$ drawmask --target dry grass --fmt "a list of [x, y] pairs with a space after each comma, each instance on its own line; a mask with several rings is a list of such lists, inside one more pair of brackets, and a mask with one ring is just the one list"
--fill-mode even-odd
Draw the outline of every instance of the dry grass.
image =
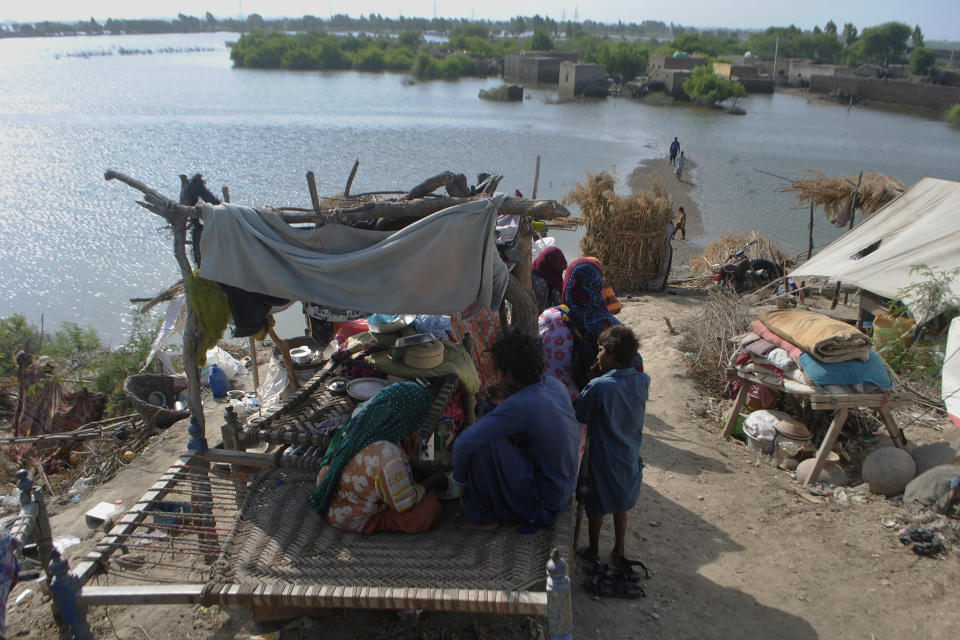
[[727, 382], [725, 371], [735, 347], [728, 338], [747, 332], [750, 324], [756, 317], [756, 312], [752, 306], [744, 304], [736, 296], [723, 290], [713, 289], [701, 304], [701, 312], [683, 332], [684, 337], [683, 350], [690, 355], [690, 364], [699, 387], [710, 395], [721, 397]]
[[[835, 219], [857, 185], [858, 176], [838, 177], [830, 176], [816, 170], [808, 169], [809, 178], [792, 181], [778, 190], [785, 192], [794, 192], [796, 200], [818, 206], [823, 206], [828, 218], [831, 222]], [[906, 185], [896, 179], [874, 172], [864, 172], [860, 186], [856, 206], [864, 216], [869, 216], [898, 196], [906, 189]]]
[[580, 206], [582, 219], [586, 225], [586, 232], [580, 246], [583, 255], [596, 257], [604, 266], [604, 279], [617, 292], [628, 293], [646, 290], [649, 283], [660, 275], [666, 258], [666, 226], [674, 216], [673, 202], [661, 185], [655, 184], [652, 189], [632, 195], [622, 196], [615, 193], [616, 174], [602, 172], [595, 175], [588, 173], [585, 184], [578, 183], [564, 200], [564, 204], [574, 203]]
[[742, 248], [751, 241], [756, 239], [755, 243], [746, 248], [746, 254], [750, 259], [763, 258], [771, 261], [781, 266], [785, 273], [793, 262], [782, 250], [774, 238], [766, 236], [760, 236], [755, 232], [750, 233], [730, 234], [709, 244], [703, 252], [691, 259], [689, 266], [694, 273], [708, 276], [712, 273], [711, 264], [725, 263], [732, 252]]

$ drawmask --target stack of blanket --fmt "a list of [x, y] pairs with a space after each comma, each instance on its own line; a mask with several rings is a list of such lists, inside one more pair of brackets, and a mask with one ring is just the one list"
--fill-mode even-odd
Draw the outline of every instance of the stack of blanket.
[[733, 357], [733, 364], [742, 371], [754, 374], [788, 390], [801, 391], [795, 385], [824, 387], [830, 393], [866, 393], [893, 386], [885, 364], [872, 348], [870, 338], [857, 329], [845, 323], [811, 311], [797, 310], [777, 310], [766, 313], [750, 325], [751, 332], [735, 338], [739, 346]]

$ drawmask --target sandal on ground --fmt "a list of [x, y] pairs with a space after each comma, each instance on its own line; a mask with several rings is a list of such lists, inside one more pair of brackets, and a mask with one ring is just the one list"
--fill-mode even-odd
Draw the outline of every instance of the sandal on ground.
[[[643, 562], [638, 560], [632, 560], [628, 559], [624, 556], [612, 556], [612, 562], [615, 569], [619, 574], [629, 581], [636, 582], [643, 578], [650, 578], [649, 570]], [[642, 574], [634, 568], [637, 567], [643, 571]]]
[[642, 586], [628, 581], [619, 576], [610, 578], [597, 575], [584, 582], [584, 587], [587, 592], [597, 597], [608, 598], [637, 599], [646, 595]]
[[617, 571], [603, 562], [599, 558], [595, 558], [592, 562], [586, 563], [585, 568], [586, 573], [591, 576], [597, 576], [609, 578], [613, 578], [617, 575]]

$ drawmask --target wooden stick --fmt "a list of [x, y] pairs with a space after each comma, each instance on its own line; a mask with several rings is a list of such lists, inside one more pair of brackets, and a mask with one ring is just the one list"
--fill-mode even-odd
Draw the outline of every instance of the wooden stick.
[[841, 286], [841, 282], [837, 281], [835, 288], [833, 299], [830, 308], [831, 310], [835, 309], [838, 303], [839, 299], [839, 294]]
[[663, 319], [671, 335], [677, 335], [678, 333], [674, 328], [671, 323], [668, 317], [664, 316], [663, 315]]
[[834, 416], [830, 426], [816, 456], [814, 465], [807, 477], [803, 478], [798, 478], [803, 485], [807, 485], [818, 480], [826, 460], [827, 456], [832, 449], [846, 420], [848, 413], [848, 408], [840, 408]]
[[230, 192], [228, 187], [223, 185], [222, 190], [223, 202], [225, 203], [229, 203], [231, 202], [230, 197]]
[[723, 439], [729, 439], [738, 420], [740, 411], [746, 402], [747, 395], [750, 382], [743, 380], [737, 395], [729, 417], [724, 426], [722, 433]]
[[308, 187], [313, 207], [315, 213], [321, 213], [321, 206], [316, 184], [314, 173], [311, 171], [306, 172], [306, 178], [308, 183]]
[[349, 197], [351, 187], [359, 166], [359, 158], [356, 160], [350, 173], [344, 190], [344, 197]]
[[536, 200], [537, 196], [541, 165], [541, 156], [537, 155], [536, 161], [535, 176], [534, 184], [531, 198]]
[[814, 244], [813, 236], [814, 220], [814, 203], [811, 199], [809, 215], [808, 234], [808, 243], [807, 260], [811, 260]]
[[448, 185], [454, 180], [455, 176], [454, 172], [450, 171], [446, 171], [429, 178], [412, 188], [401, 200], [413, 200], [421, 198], [441, 187]]

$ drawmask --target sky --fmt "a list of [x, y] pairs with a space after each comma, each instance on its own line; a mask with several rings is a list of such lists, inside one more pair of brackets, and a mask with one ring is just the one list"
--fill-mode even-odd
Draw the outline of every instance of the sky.
[[386, 17], [439, 17], [501, 20], [514, 16], [539, 14], [559, 20], [570, 19], [603, 22], [655, 20], [700, 28], [718, 27], [759, 29], [793, 24], [803, 29], [811, 29], [832, 19], [839, 27], [850, 21], [860, 29], [894, 20], [920, 26], [927, 39], [960, 41], [960, 0], [806, 0], [802, 2], [787, 2], [783, 0], [685, 0], [677, 3], [645, 0], [483, 0], [474, 4], [451, 0], [194, 0], [190, 2], [175, 0], [33, 0], [26, 2], [4, 0], [0, 9], [0, 21], [34, 22], [44, 20], [78, 21], [94, 18], [101, 22], [107, 18], [171, 18], [180, 13], [201, 17], [208, 11], [220, 18], [257, 13], [266, 18], [287, 16], [298, 17], [308, 14], [323, 18], [339, 13], [356, 16], [378, 13]]

